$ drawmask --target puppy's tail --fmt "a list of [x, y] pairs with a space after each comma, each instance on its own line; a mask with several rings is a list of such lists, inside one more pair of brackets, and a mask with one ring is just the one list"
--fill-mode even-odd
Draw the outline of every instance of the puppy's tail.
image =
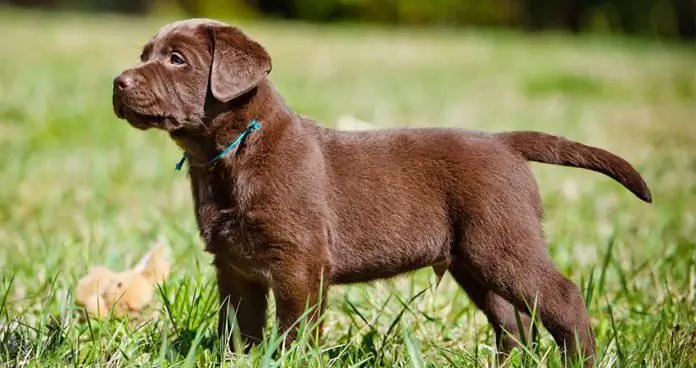
[[582, 168], [602, 173], [612, 178], [621, 184], [643, 201], [651, 203], [652, 199], [650, 190], [640, 174], [628, 162], [614, 154], [602, 149], [571, 141], [561, 137], [534, 131], [499, 132], [496, 137], [510, 147], [518, 152], [529, 161]]

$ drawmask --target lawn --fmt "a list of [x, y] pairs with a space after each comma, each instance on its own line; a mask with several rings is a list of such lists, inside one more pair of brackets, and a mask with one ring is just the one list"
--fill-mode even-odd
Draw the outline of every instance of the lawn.
[[[597, 338], [599, 366], [696, 366], [696, 50], [691, 46], [596, 36], [534, 35], [478, 30], [396, 30], [350, 26], [319, 26], [273, 23], [245, 23], [242, 28], [267, 47], [275, 61], [271, 78], [292, 108], [330, 126], [347, 114], [383, 126], [441, 126], [491, 130], [538, 129], [609, 149], [634, 163], [651, 187], [655, 203], [647, 206], [607, 177], [578, 169], [533, 165], [544, 200], [549, 251], [562, 273], [578, 284], [585, 295]], [[0, 362], [7, 366], [98, 365], [117, 366], [209, 366], [223, 357], [214, 332], [217, 299], [212, 266], [198, 236], [186, 174], [172, 170], [181, 153], [165, 134], [155, 131], [139, 132], [116, 118], [111, 109], [111, 81], [121, 70], [137, 62], [141, 46], [166, 19], [135, 19], [99, 16], [55, 15], [0, 10], [0, 236]], [[426, 269], [393, 280], [331, 288], [323, 345], [313, 347], [306, 340], [273, 354], [273, 339], [248, 355], [226, 354], [226, 364], [245, 367], [270, 366], [493, 366], [494, 339], [485, 319], [448, 275], [436, 288], [432, 270]], [[145, 319], [130, 321], [79, 322], [74, 296], [77, 280], [95, 263], [121, 270], [133, 264], [159, 239], [174, 249], [174, 271]], [[558, 350], [545, 330], [525, 366], [560, 366]], [[514, 354], [508, 363], [519, 367], [521, 358]]]

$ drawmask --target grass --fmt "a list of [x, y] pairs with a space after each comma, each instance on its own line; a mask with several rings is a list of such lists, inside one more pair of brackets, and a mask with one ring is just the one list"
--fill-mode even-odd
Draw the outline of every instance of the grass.
[[[223, 359], [229, 366], [380, 366], [389, 367], [494, 366], [493, 335], [485, 320], [448, 275], [436, 289], [430, 269], [369, 285], [332, 287], [330, 294], [323, 345], [313, 346], [306, 337], [291, 347], [278, 346], [272, 327], [265, 345], [246, 355], [223, 353], [215, 334], [216, 298], [213, 270], [197, 234], [187, 179], [172, 169], [181, 152], [162, 132], [138, 132], [113, 116], [110, 104], [111, 79], [121, 70], [137, 61], [141, 45], [166, 19], [137, 19], [32, 13], [0, 10], [0, 185], [0, 360], [6, 366], [209, 366]], [[550, 255], [564, 275], [582, 287], [598, 342], [599, 366], [643, 366], [680, 367], [696, 365], [696, 128], [696, 51], [690, 46], [595, 36], [530, 35], [491, 31], [415, 30], [260, 23], [248, 23], [243, 28], [269, 48], [275, 62], [272, 79], [291, 107], [330, 126], [345, 114], [386, 126], [453, 126], [488, 130], [539, 129], [610, 149], [635, 164], [652, 187], [655, 203], [648, 207], [605, 176], [580, 170], [533, 165], [544, 199]], [[135, 263], [157, 239], [166, 241], [173, 247], [175, 269], [145, 320], [80, 322], [73, 297], [77, 280], [95, 263], [121, 270]], [[541, 341], [524, 366], [560, 366], [559, 354], [548, 334], [542, 330]], [[506, 364], [519, 367], [524, 362], [515, 354]]]

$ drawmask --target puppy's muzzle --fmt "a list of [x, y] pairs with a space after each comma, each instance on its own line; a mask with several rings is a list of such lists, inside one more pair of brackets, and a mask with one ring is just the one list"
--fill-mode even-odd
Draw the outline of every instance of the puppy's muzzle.
[[114, 90], [120, 92], [125, 91], [131, 88], [135, 85], [136, 77], [133, 71], [127, 70], [122, 73], [114, 79], [113, 84]]
[[113, 80], [113, 105], [115, 114], [118, 118], [123, 119], [126, 117], [124, 102], [127, 98], [128, 94], [133, 92], [136, 87], [136, 73], [130, 69], [123, 72]]

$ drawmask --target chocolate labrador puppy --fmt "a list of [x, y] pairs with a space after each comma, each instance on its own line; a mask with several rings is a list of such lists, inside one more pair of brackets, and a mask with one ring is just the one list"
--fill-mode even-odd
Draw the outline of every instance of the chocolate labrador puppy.
[[[261, 341], [269, 291], [273, 292], [277, 305], [277, 318], [281, 331], [288, 331], [288, 342], [296, 336], [292, 325], [311, 306], [319, 305], [330, 284], [355, 283], [390, 277], [425, 267], [433, 267], [440, 277], [447, 270], [488, 317], [502, 351], [510, 351], [525, 331], [518, 331], [514, 307], [522, 311], [522, 325], [530, 326], [529, 306], [536, 304], [538, 316], [564, 352], [575, 358], [584, 356], [590, 366], [596, 345], [580, 289], [556, 270], [548, 256], [542, 226], [542, 206], [537, 185], [526, 162], [533, 161], [594, 170], [612, 177], [645, 202], [652, 202], [649, 188], [630, 164], [610, 152], [539, 132], [527, 131], [492, 133], [437, 128], [395, 129], [348, 132], [322, 127], [310, 119], [292, 112], [268, 79], [272, 60], [264, 48], [236, 28], [213, 20], [193, 19], [167, 24], [145, 45], [138, 65], [121, 73], [113, 82], [113, 104], [116, 115], [139, 129], [157, 128], [166, 131], [185, 152], [199, 230], [208, 251], [213, 254], [220, 297], [236, 315], [238, 327], [248, 343]], [[227, 324], [227, 308], [220, 318], [220, 330]], [[309, 314], [309, 321], [316, 321], [322, 307]]]

